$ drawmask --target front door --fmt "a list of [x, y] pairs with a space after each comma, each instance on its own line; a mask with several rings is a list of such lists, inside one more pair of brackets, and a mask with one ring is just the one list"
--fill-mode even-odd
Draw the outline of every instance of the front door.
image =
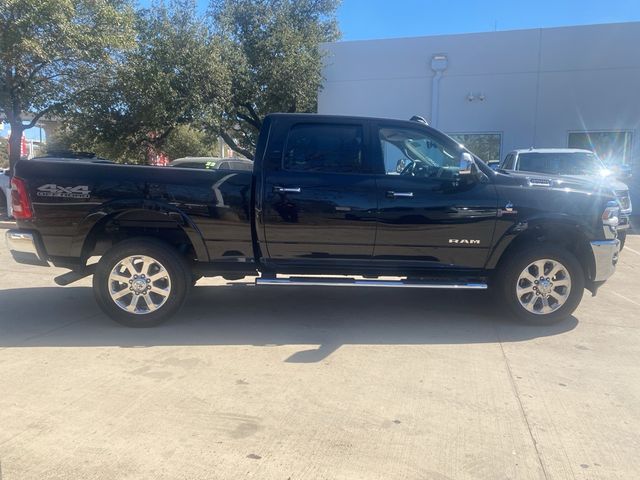
[[379, 176], [377, 184], [379, 209], [379, 221], [374, 254], [374, 261], [378, 266], [390, 268], [397, 267], [403, 270], [459, 267], [466, 269], [476, 269], [484, 266], [491, 245], [497, 212], [497, 196], [493, 185], [466, 171], [461, 171], [462, 149], [455, 141], [428, 127], [379, 124], [373, 133], [378, 139], [380, 163], [384, 165], [384, 173]]
[[287, 266], [314, 266], [324, 271], [343, 266], [353, 266], [371, 261], [375, 236], [376, 190], [375, 177], [370, 170], [365, 146], [367, 125], [362, 122], [344, 120], [334, 124], [308, 118], [288, 126], [288, 132], [279, 132], [287, 137], [282, 151], [270, 157], [263, 184], [264, 199], [263, 224], [268, 256], [265, 261], [282, 269]]

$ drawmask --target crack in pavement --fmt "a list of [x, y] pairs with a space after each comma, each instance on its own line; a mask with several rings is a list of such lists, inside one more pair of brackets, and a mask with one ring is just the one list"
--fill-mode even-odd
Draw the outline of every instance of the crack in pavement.
[[509, 378], [512, 389], [517, 401], [522, 416], [524, 420], [541, 468], [545, 480], [549, 480], [549, 476], [542, 459], [542, 455], [539, 449], [531, 428], [530, 423], [525, 411], [510, 365], [508, 361], [498, 329], [494, 321], [493, 323], [498, 342]]

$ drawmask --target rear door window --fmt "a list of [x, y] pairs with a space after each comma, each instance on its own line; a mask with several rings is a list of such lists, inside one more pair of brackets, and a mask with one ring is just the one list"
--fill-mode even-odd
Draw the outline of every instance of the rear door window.
[[289, 132], [283, 158], [283, 168], [288, 171], [309, 172], [340, 173], [360, 173], [364, 171], [363, 127], [359, 125], [315, 124], [299, 124], [293, 126]]

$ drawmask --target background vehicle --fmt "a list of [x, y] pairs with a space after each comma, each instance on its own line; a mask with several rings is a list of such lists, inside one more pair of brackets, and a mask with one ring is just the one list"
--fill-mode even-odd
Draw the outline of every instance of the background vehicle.
[[[630, 227], [629, 220], [632, 213], [632, 208], [628, 186], [617, 179], [613, 170], [604, 165], [594, 153], [588, 150], [560, 148], [556, 149], [529, 149], [515, 150], [509, 153], [498, 168], [502, 170], [519, 171], [578, 178], [594, 182], [594, 188], [607, 187], [612, 189], [621, 207], [620, 223], [618, 227], [618, 237], [623, 248], [626, 238], [626, 231]], [[617, 168], [616, 172], [625, 179], [630, 177], [629, 170]]]
[[[259, 138], [253, 171], [226, 171], [99, 164], [88, 161], [56, 162], [45, 160], [18, 162], [13, 183], [14, 210], [19, 229], [6, 232], [11, 253], [18, 262], [66, 267], [72, 271], [56, 279], [62, 285], [92, 274], [95, 296], [102, 309], [118, 322], [132, 326], [156, 325], [181, 308], [194, 277], [219, 275], [229, 278], [260, 274], [257, 285], [321, 285], [418, 288], [492, 289], [506, 307], [523, 320], [540, 324], [555, 322], [573, 313], [586, 287], [593, 292], [615, 271], [619, 245], [616, 235], [619, 207], [609, 189], [595, 190], [581, 179], [566, 179], [559, 185], [552, 179], [493, 171], [445, 134], [419, 122], [367, 118], [295, 114], [267, 115]], [[98, 264], [86, 266], [91, 256], [102, 256]], [[379, 276], [398, 276], [400, 280], [381, 280]]]
[[207, 157], [184, 157], [170, 162], [169, 166], [173, 167], [201, 169], [218, 170], [240, 170], [249, 171], [253, 170], [253, 163], [251, 160], [229, 157], [231, 158]]
[[5, 218], [11, 216], [11, 208], [10, 201], [11, 197], [10, 190], [10, 184], [9, 169], [0, 169], [0, 218]]

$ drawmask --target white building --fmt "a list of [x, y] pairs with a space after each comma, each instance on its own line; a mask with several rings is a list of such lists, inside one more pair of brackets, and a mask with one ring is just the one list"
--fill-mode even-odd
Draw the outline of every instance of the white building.
[[448, 133], [461, 135], [462, 143], [491, 145], [492, 156], [502, 158], [512, 149], [533, 147], [592, 147], [606, 161], [632, 166], [634, 177], [629, 181], [636, 210], [640, 207], [640, 22], [629, 23], [378, 40], [339, 42], [325, 45], [328, 53], [324, 70], [325, 83], [318, 100], [318, 113], [375, 116], [408, 119], [414, 115], [422, 115], [434, 126]]

